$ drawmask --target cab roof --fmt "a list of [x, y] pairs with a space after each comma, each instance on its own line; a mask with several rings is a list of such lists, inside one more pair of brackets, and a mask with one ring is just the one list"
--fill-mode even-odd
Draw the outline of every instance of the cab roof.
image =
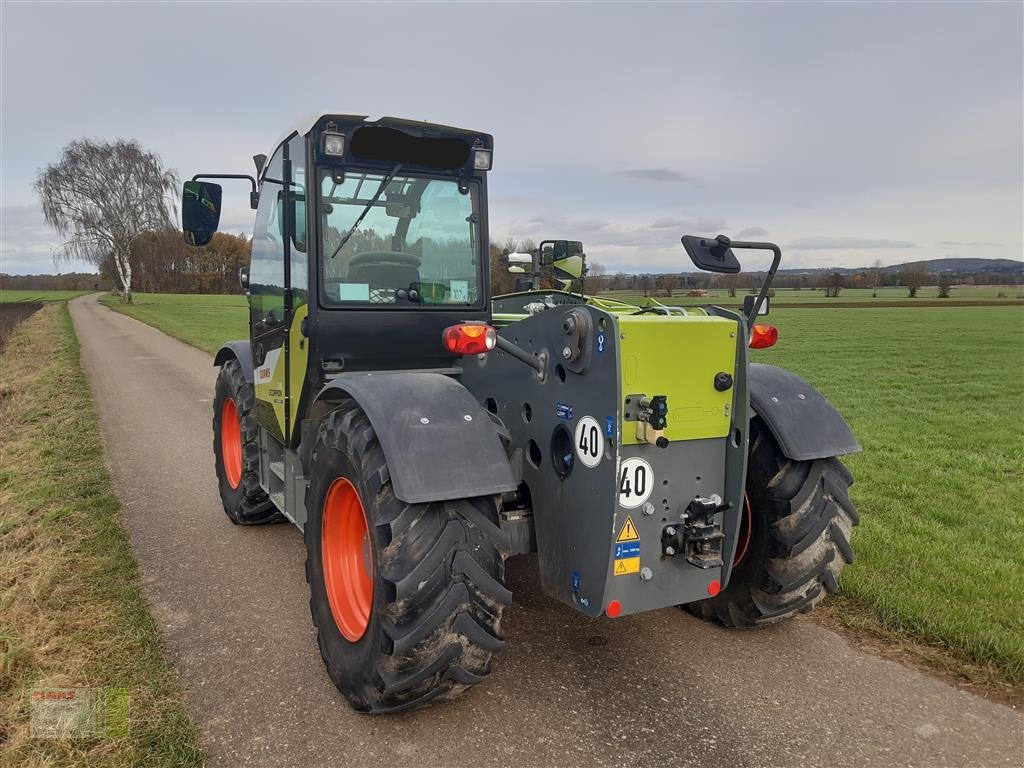
[[[362, 124], [368, 126], [386, 127], [415, 132], [426, 130], [439, 132], [472, 140], [481, 139], [483, 148], [493, 149], [493, 139], [491, 135], [481, 132], [434, 123], [387, 116], [371, 119], [364, 115], [354, 115], [337, 112], [314, 112], [303, 116], [282, 134], [274, 144], [267, 158], [272, 157], [279, 147], [293, 135], [307, 136], [318, 123], [329, 119], [341, 125]], [[265, 166], [260, 175], [261, 179], [266, 169]]]

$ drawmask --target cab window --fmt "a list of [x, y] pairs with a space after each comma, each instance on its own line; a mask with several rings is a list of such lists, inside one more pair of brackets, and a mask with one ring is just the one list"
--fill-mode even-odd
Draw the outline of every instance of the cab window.
[[386, 172], [347, 170], [343, 181], [325, 174], [321, 176], [320, 224], [323, 258], [323, 302], [329, 306], [392, 306], [421, 307], [435, 305], [475, 306], [481, 302], [481, 266], [479, 256], [479, 225], [477, 184], [462, 188], [456, 179], [399, 174], [390, 179]]
[[284, 273], [283, 244], [278, 219], [282, 188], [283, 165], [282, 160], [283, 148], [279, 148], [269, 162], [260, 191], [260, 196], [255, 221], [250, 268], [250, 307], [252, 327], [254, 338], [275, 330], [284, 324]]

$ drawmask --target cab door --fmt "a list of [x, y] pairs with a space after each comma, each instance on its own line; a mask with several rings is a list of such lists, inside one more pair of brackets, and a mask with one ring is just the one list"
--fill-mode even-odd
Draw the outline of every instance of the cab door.
[[[301, 372], [297, 371], [290, 358], [301, 319], [295, 316], [300, 307], [304, 316], [308, 287], [307, 282], [304, 204], [297, 203], [305, 198], [300, 186], [304, 180], [305, 153], [303, 137], [296, 136], [279, 147], [269, 162], [262, 183], [253, 236], [249, 288], [250, 324], [257, 412], [259, 423], [281, 443], [287, 444], [294, 415], [290, 406], [293, 388], [301, 392], [301, 378], [305, 368], [305, 354], [301, 354]], [[293, 278], [300, 281], [293, 290]]]

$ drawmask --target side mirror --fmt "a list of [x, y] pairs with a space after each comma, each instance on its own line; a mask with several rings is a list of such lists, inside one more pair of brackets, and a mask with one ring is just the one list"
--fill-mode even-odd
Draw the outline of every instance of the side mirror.
[[249, 290], [249, 279], [250, 271], [249, 267], [244, 266], [239, 268], [239, 281], [240, 285], [243, 290]]
[[526, 253], [522, 253], [515, 252], [508, 254], [507, 259], [508, 264], [507, 271], [513, 274], [528, 274], [533, 272], [533, 255]]
[[186, 181], [183, 186], [182, 199], [182, 227], [186, 243], [195, 246], [203, 246], [209, 243], [218, 228], [221, 209], [222, 189], [220, 185], [201, 181]]
[[713, 239], [687, 235], [682, 237], [682, 242], [687, 253], [695, 265], [702, 270], [719, 273], [737, 273], [741, 271], [740, 263], [730, 248], [731, 242], [728, 237], [721, 235]]
[[[751, 294], [744, 297], [743, 308], [743, 312], [747, 317], [751, 317], [753, 312], [754, 306], [757, 300], [757, 295]], [[766, 295], [762, 304], [757, 314], [760, 316], [769, 314], [771, 300], [770, 296]]]

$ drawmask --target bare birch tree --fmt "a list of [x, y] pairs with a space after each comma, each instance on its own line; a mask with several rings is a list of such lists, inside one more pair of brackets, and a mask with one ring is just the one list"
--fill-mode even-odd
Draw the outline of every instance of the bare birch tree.
[[164, 168], [158, 155], [145, 151], [137, 141], [120, 139], [112, 142], [80, 139], [65, 146], [61, 159], [40, 172], [36, 185], [46, 221], [66, 240], [56, 254], [57, 258], [68, 260], [80, 259], [99, 265], [110, 256], [122, 288], [122, 301], [131, 302], [132, 280], [131, 253], [135, 241], [145, 232], [173, 227], [176, 215], [177, 173]]

